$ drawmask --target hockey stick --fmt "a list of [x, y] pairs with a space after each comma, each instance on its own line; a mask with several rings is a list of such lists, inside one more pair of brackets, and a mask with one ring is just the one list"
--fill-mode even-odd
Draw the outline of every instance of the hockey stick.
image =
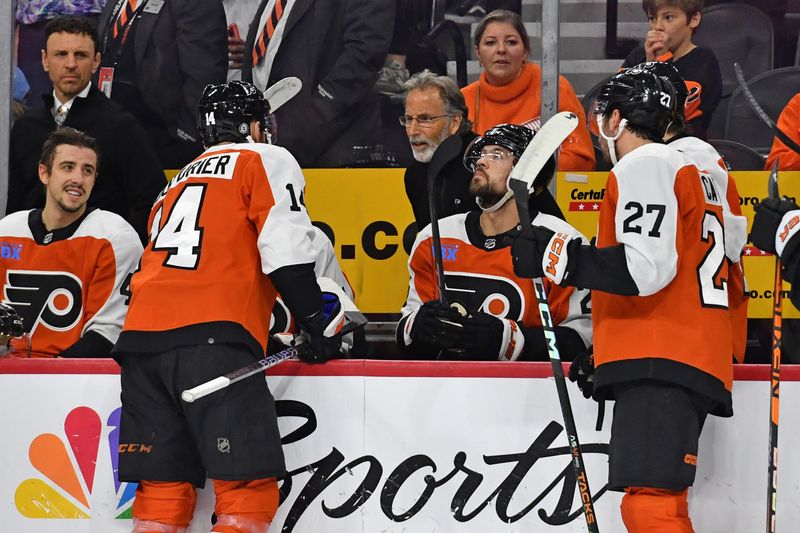
[[429, 163], [427, 171], [427, 180], [428, 202], [433, 243], [432, 253], [434, 257], [439, 295], [439, 299], [442, 303], [447, 304], [445, 279], [443, 266], [441, 242], [438, 221], [438, 213], [436, 191], [435, 185], [441, 171], [446, 164], [461, 153], [463, 142], [460, 135], [456, 134], [444, 140], [436, 149]]
[[[572, 464], [576, 476], [587, 527], [590, 533], [599, 533], [597, 522], [587, 476], [562, 366], [546, 291], [541, 278], [534, 278], [533, 283], [535, 288], [539, 313], [543, 327], [565, 428], [572, 457]], [[509, 176], [508, 185], [513, 192], [521, 226], [525, 227], [531, 224], [528, 206], [529, 195], [536, 177], [545, 166], [552, 155], [578, 124], [578, 118], [574, 113], [560, 112], [544, 124], [528, 146]]]
[[[289, 359], [296, 358], [301, 354], [310, 350], [310, 343], [306, 342], [295, 346], [291, 346], [275, 354], [266, 357], [254, 363], [186, 390], [181, 393], [182, 400], [189, 403], [219, 390], [259, 372], [277, 365]], [[335, 294], [339, 299], [343, 310], [346, 323], [335, 336], [341, 337], [366, 325], [367, 321], [366, 317], [357, 309], [352, 301], [337, 284], [327, 277], [320, 277], [318, 283], [323, 292], [329, 292]]]
[[744, 77], [742, 69], [738, 62], [734, 62], [734, 69], [738, 84], [745, 96], [748, 103], [752, 109], [765, 125], [771, 129], [774, 135], [788, 147], [795, 152], [800, 153], [800, 146], [795, 142], [775, 124], [759, 104], [750, 90]]
[[296, 77], [286, 77], [276, 82], [265, 90], [263, 94], [269, 105], [270, 109], [269, 113], [273, 113], [279, 108], [296, 95], [302, 89], [302, 83], [300, 79]]
[[[773, 303], [773, 332], [771, 374], [770, 405], [769, 449], [768, 462], [767, 515], [766, 528], [767, 533], [775, 533], [776, 519], [777, 488], [779, 400], [781, 353], [782, 319], [782, 283], [780, 258], [776, 255]], [[770, 198], [780, 198], [778, 190], [778, 169], [779, 161], [776, 159], [769, 177], [768, 188]]]

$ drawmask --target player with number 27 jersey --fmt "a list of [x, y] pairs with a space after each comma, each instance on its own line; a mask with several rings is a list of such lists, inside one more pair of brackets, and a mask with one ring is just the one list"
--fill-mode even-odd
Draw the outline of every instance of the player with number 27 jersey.
[[[158, 196], [150, 216], [150, 242], [143, 253], [140, 268], [133, 277], [131, 303], [117, 350], [150, 351], [188, 344], [226, 343], [246, 343], [257, 353], [264, 353], [268, 337], [269, 319], [276, 292], [267, 274], [285, 266], [314, 262], [313, 228], [303, 205], [304, 178], [298, 164], [285, 149], [266, 144], [241, 143], [219, 145], [208, 149], [180, 172]], [[245, 245], [254, 241], [257, 247]]]
[[733, 351], [727, 292], [728, 263], [725, 259], [722, 196], [712, 180], [698, 174], [697, 168], [671, 147], [653, 143], [638, 148], [621, 160], [610, 174], [600, 212], [597, 248], [624, 244], [627, 267], [640, 295], [633, 298], [601, 291], [592, 292], [596, 370], [596, 381], [608, 385], [616, 378], [629, 379], [631, 373], [658, 379], [659, 375], [702, 393], [717, 401], [719, 414], [731, 414], [732, 358]]

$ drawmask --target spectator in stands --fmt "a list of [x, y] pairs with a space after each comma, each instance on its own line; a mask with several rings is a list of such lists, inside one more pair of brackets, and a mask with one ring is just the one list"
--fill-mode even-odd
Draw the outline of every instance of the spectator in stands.
[[643, 0], [642, 4], [650, 25], [650, 29], [645, 37], [644, 46], [637, 47], [628, 55], [623, 64], [623, 69], [648, 61], [672, 62], [686, 82], [689, 95], [687, 99], [685, 113], [688, 124], [695, 136], [705, 139], [712, 115], [720, 99], [722, 90], [722, 78], [718, 62], [712, 50], [708, 48], [695, 46], [692, 41], [692, 35], [701, 22], [701, 13], [704, 4], [704, 0]]
[[[530, 40], [520, 15], [506, 10], [495, 10], [481, 20], [476, 29], [474, 37], [475, 52], [483, 68], [479, 80], [462, 89], [469, 111], [469, 119], [473, 121], [475, 131], [479, 134], [500, 123], [511, 123], [524, 125], [534, 129], [539, 128], [541, 109], [541, 67], [527, 60], [530, 53]], [[559, 80], [559, 111], [571, 111], [579, 117], [579, 125], [563, 144], [558, 163], [559, 170], [593, 170], [595, 163], [594, 153], [582, 106], [569, 82], [562, 76]]]
[[228, 70], [227, 81], [240, 80], [244, 57], [245, 41], [250, 24], [255, 14], [257, 3], [250, 0], [221, 0], [225, 10], [228, 27]]
[[[30, 93], [31, 101], [25, 103], [29, 105], [38, 106], [43, 96], [50, 92], [51, 84], [46, 72], [41, 70], [41, 52], [45, 47], [45, 29], [48, 22], [56, 17], [67, 16], [83, 16], [95, 24], [106, 0], [17, 0], [16, 7], [16, 17], [18, 43], [16, 43], [18, 64], [30, 84]], [[36, 146], [37, 150], [42, 146]]]
[[15, 122], [10, 139], [9, 191], [7, 212], [43, 206], [45, 201], [38, 174], [40, 150], [47, 136], [61, 124], [87, 133], [97, 139], [104, 156], [98, 170], [101, 177], [89, 200], [89, 207], [98, 207], [122, 216], [134, 227], [143, 242], [147, 239], [147, 221], [152, 203], [166, 182], [158, 160], [142, 128], [133, 117], [92, 85], [91, 78], [101, 59], [96, 50], [96, 36], [94, 28], [88, 20], [78, 17], [59, 17], [48, 23], [46, 45], [41, 57], [42, 65], [52, 81], [52, 93], [46, 96], [44, 104], [28, 110]]
[[[795, 143], [800, 144], [800, 92], [791, 99], [781, 113], [776, 126], [789, 137]], [[765, 165], [765, 170], [771, 170], [775, 160], [779, 158], [779, 170], [800, 170], [800, 154], [790, 148], [784, 143], [776, 137], [774, 140]]]
[[378, 94], [374, 87], [388, 50], [395, 11], [393, 0], [350, 0], [346, 2], [312, 2], [307, 0], [281, 1], [261, 0], [248, 34], [242, 78], [253, 83], [262, 91], [286, 76], [296, 76], [303, 82], [302, 91], [274, 114], [273, 142], [288, 149], [303, 167], [347, 166], [360, 158], [360, 152], [378, 152], [382, 137], [382, 130]]
[[144, 2], [140, 0], [108, 0], [99, 21], [100, 49], [102, 57], [98, 86], [108, 96], [132, 113], [141, 123], [150, 138], [164, 169], [179, 169], [202, 152], [196, 128], [195, 110], [202, 91], [207, 84], [216, 84], [225, 82], [228, 66], [228, 49], [225, 12], [220, 0], [171, 0], [167, 2]]
[[31, 335], [31, 354], [36, 357], [107, 357], [120, 332], [127, 309], [126, 283], [136, 266], [143, 249], [132, 227], [116, 214], [87, 206], [96, 179], [100, 155], [96, 140], [67, 126], [51, 132], [42, 149], [38, 175], [46, 193], [45, 208], [14, 212], [0, 220], [0, 236], [4, 252], [0, 261], [0, 294], [23, 318], [25, 332]]
[[[406, 169], [404, 178], [406, 193], [412, 208], [419, 231], [430, 223], [427, 186], [427, 171], [433, 154], [443, 141], [453, 135], [461, 136], [464, 149], [478, 136], [471, 130], [472, 124], [467, 118], [467, 110], [463, 96], [454, 81], [446, 76], [440, 76], [426, 70], [411, 77], [405, 84], [405, 114], [400, 117], [400, 122], [405, 128], [415, 161]], [[472, 174], [462, 162], [463, 148], [458, 155], [444, 165], [437, 179], [437, 198], [438, 216], [442, 218], [475, 209], [475, 196], [469, 193], [469, 186]]]

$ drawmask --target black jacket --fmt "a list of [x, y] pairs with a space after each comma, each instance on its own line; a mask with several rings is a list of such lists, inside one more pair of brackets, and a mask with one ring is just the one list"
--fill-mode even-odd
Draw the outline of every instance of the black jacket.
[[[444, 165], [436, 182], [438, 218], [442, 219], [452, 215], [478, 209], [474, 196], [469, 193], [469, 186], [473, 174], [463, 165], [463, 150], [459, 155]], [[428, 202], [427, 175], [429, 164], [414, 160], [406, 170], [404, 177], [406, 194], [411, 205], [417, 226], [419, 232], [430, 223], [430, 214]], [[464, 149], [478, 136], [474, 132], [469, 131], [461, 135]]]
[[[149, 132], [148, 123], [157, 122], [163, 126], [165, 138], [180, 146], [190, 144], [196, 147], [197, 156], [202, 150], [197, 129], [196, 106], [206, 84], [217, 84], [226, 82], [228, 63], [226, 17], [220, 0], [164, 0], [159, 7], [153, 2], [138, 10], [131, 31], [133, 38], [127, 40], [125, 46], [132, 42], [135, 73], [127, 73], [135, 82], [147, 116], [140, 116], [141, 110], [130, 108], [128, 103], [120, 100], [121, 105], [133, 112]], [[109, 57], [112, 23], [111, 16], [119, 3], [115, 0], [108, 0], [98, 22], [99, 52], [104, 55], [103, 64], [113, 64], [114, 59]], [[182, 161], [161, 150], [166, 141], [156, 141], [156, 150], [165, 164], [172, 168], [181, 168], [188, 160]], [[112, 99], [117, 100], [116, 89], [112, 93]], [[115, 88], [117, 77], [123, 75], [115, 71]]]
[[[303, 83], [301, 92], [276, 112], [277, 132], [275, 143], [288, 149], [303, 167], [344, 166], [355, 160], [353, 146], [374, 146], [382, 142], [379, 99], [374, 87], [391, 41], [395, 7], [392, 0], [296, 0], [288, 16], [282, 41], [271, 67], [268, 86], [287, 76], [297, 76]], [[261, 31], [259, 23], [268, 0], [261, 0], [246, 40], [242, 80], [253, 82], [253, 69], [262, 68], [266, 59], [253, 68], [250, 60], [254, 43]]]
[[[156, 195], [167, 183], [157, 158], [143, 130], [135, 118], [93, 86], [86, 98], [76, 97], [63, 125], [85, 132], [97, 139], [101, 153], [96, 183], [88, 201], [88, 205], [117, 213], [131, 224], [145, 243], [147, 236], [147, 220]], [[44, 95], [43, 106], [30, 109], [14, 123], [10, 141], [9, 192], [7, 207], [7, 213], [44, 206], [44, 189], [38, 177], [38, 167], [43, 143], [56, 127], [52, 114], [53, 95]]]

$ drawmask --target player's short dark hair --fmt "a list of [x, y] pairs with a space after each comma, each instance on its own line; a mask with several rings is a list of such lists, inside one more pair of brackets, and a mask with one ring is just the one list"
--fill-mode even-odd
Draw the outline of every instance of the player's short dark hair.
[[60, 16], [51, 20], [45, 27], [45, 51], [47, 48], [47, 43], [50, 36], [55, 33], [65, 33], [88, 36], [94, 45], [95, 53], [98, 49], [98, 40], [96, 27], [88, 18], [75, 16]]
[[416, 73], [408, 80], [403, 84], [406, 97], [411, 90], [422, 90], [430, 88], [437, 90], [445, 105], [445, 112], [449, 115], [453, 116], [460, 114], [462, 117], [461, 126], [456, 134], [463, 134], [472, 129], [472, 123], [468, 118], [468, 109], [463, 95], [454, 81], [447, 76], [439, 75], [426, 69], [421, 72]]
[[59, 127], [51, 133], [43, 144], [40, 164], [45, 166], [49, 174], [52, 170], [55, 154], [58, 147], [62, 145], [67, 145], [90, 149], [96, 153], [98, 168], [100, 161], [100, 151], [96, 139], [90, 135], [69, 127]]
[[648, 16], [653, 15], [663, 6], [673, 7], [681, 10], [690, 18], [695, 14], [701, 12], [704, 6], [704, 0], [642, 0], [642, 7], [644, 11]]
[[477, 47], [480, 43], [482, 37], [488, 25], [493, 22], [500, 23], [507, 23], [512, 25], [519, 34], [523, 42], [526, 52], [530, 53], [531, 49], [530, 42], [530, 38], [525, 28], [524, 22], [519, 14], [512, 11], [501, 9], [490, 11], [478, 24], [474, 34], [473, 44]]

